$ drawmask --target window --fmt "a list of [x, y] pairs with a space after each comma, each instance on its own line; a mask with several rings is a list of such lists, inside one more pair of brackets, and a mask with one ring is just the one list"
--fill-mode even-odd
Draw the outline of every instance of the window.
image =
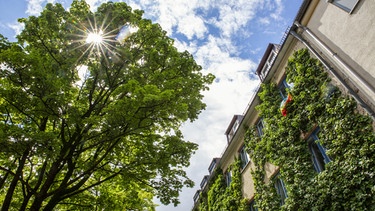
[[204, 189], [208, 181], [209, 177], [208, 175], [205, 175], [202, 180], [200, 184], [201, 189]]
[[329, 0], [327, 1], [342, 9], [349, 13], [353, 13], [352, 12], [359, 1], [360, 0]]
[[231, 171], [228, 170], [225, 175], [226, 183], [228, 187], [229, 187], [232, 180], [232, 176]]
[[218, 158], [214, 158], [211, 163], [208, 169], [209, 173], [212, 174], [213, 170], [214, 170], [219, 159]]
[[310, 151], [313, 164], [315, 169], [318, 173], [322, 172], [325, 168], [325, 164], [331, 161], [331, 160], [326, 153], [326, 149], [319, 143], [318, 132], [319, 134], [319, 128], [317, 128], [307, 139], [309, 151]]
[[249, 211], [258, 211], [258, 207], [257, 209], [256, 204], [254, 200], [252, 200], [249, 205]]
[[264, 80], [272, 67], [275, 60], [276, 59], [279, 47], [279, 45], [270, 43], [267, 47], [267, 48], [260, 62], [256, 71], [256, 72], [259, 77], [261, 81], [265, 81]]
[[275, 58], [275, 54], [272, 50], [267, 60], [267, 63], [272, 64], [272, 63]]
[[249, 156], [247, 152], [246, 153], [246, 149], [245, 145], [243, 146], [242, 146], [240, 151], [239, 153], [241, 161], [241, 167], [242, 169], [248, 164], [249, 160]]
[[263, 134], [264, 123], [262, 118], [258, 121], [257, 125], [256, 125], [259, 136], [261, 137]]
[[236, 120], [233, 126], [233, 131], [236, 131], [239, 125], [239, 124], [238, 120]]
[[236, 120], [233, 125], [233, 126], [228, 135], [228, 142], [229, 140], [230, 142], [233, 137], [235, 133], [238, 128], [239, 124], [238, 120]]
[[274, 179], [275, 183], [275, 188], [277, 193], [280, 197], [280, 205], [284, 205], [285, 204], [285, 200], [287, 197], [287, 193], [284, 182], [283, 181], [279, 176], [278, 174]]
[[261, 74], [262, 79], [264, 79], [266, 76], [268, 72], [269, 68], [270, 67], [268, 63], [264, 64], [264, 65], [262, 69]]
[[196, 203], [198, 201], [200, 194], [200, 190], [197, 190], [193, 198], [194, 202]]
[[275, 54], [272, 50], [268, 57], [263, 67], [261, 72], [262, 76], [262, 79], [264, 79], [267, 74], [272, 66], [273, 63], [275, 58]]

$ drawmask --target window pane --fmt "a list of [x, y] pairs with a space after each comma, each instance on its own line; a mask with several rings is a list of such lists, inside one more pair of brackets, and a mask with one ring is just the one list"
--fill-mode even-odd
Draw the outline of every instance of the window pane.
[[210, 165], [208, 171], [209, 169], [209, 173], [211, 174], [216, 165], [216, 160], [213, 160]]
[[324, 163], [327, 163], [331, 161], [331, 160], [328, 156], [326, 152], [326, 148], [322, 146], [319, 142], [320, 141], [316, 141], [316, 143], [323, 157], [324, 161]]
[[241, 168], [244, 168], [247, 164], [249, 162], [249, 158], [245, 148], [245, 147], [244, 145], [241, 149], [240, 154], [241, 164]]
[[333, 3], [333, 4], [350, 13], [354, 8], [356, 4], [357, 4], [359, 0], [334, 0]]
[[255, 201], [254, 200], [250, 202], [249, 209], [251, 211], [258, 211], [257, 207], [255, 205]]
[[259, 136], [262, 136], [263, 134], [263, 130], [264, 126], [263, 119], [260, 119], [257, 124], [257, 128]]
[[286, 190], [285, 185], [282, 179], [277, 176], [275, 179], [275, 186], [277, 193], [280, 197], [281, 200], [280, 203], [282, 206], [285, 202], [286, 197], [287, 199], [287, 194]]
[[325, 164], [331, 161], [327, 154], [326, 155], [326, 150], [319, 142], [318, 134], [319, 132], [319, 128], [318, 128], [311, 134], [307, 141], [308, 142], [309, 152], [310, 150], [312, 160], [315, 170], [319, 173], [325, 169]]
[[226, 174], [226, 181], [228, 188], [230, 186], [231, 180], [231, 173], [229, 170]]
[[309, 144], [309, 149], [312, 155], [312, 159], [313, 163], [315, 169], [318, 173], [324, 170], [324, 166], [325, 164], [323, 156], [316, 143], [314, 142], [316, 141], [312, 138], [311, 138], [308, 140]]

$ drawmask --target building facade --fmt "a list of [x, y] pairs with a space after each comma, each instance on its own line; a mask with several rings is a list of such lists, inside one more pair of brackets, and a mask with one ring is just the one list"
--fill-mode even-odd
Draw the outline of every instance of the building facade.
[[375, 2], [367, 0], [304, 0], [291, 27], [286, 32], [280, 44], [269, 44], [256, 71], [261, 83], [245, 111], [242, 115], [234, 115], [225, 133], [228, 143], [221, 158], [215, 158], [194, 197], [194, 206], [192, 210], [316, 210], [375, 210], [375, 142], [374, 127], [375, 111], [375, 26]]

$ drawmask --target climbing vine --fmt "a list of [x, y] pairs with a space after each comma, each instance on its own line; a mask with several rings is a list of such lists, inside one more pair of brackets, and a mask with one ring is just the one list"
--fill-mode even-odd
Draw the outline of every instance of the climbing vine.
[[199, 200], [199, 206], [194, 211], [217, 211], [221, 210], [230, 211], [245, 211], [247, 206], [247, 201], [242, 198], [241, 183], [241, 162], [238, 158], [229, 168], [232, 173], [232, 180], [229, 186], [227, 186], [222, 170], [219, 167], [212, 176], [214, 177], [210, 181], [209, 187], [207, 192], [202, 192]]
[[[287, 82], [294, 85], [286, 91], [292, 96], [292, 100], [285, 106], [286, 114], [282, 115], [280, 111], [280, 104], [282, 100], [278, 88], [274, 83], [262, 84], [259, 96], [262, 102], [257, 108], [265, 123], [262, 139], [257, 134], [254, 128], [249, 128], [246, 134], [245, 143], [256, 168], [252, 173], [256, 189], [255, 199], [258, 207], [262, 210], [375, 210], [375, 136], [372, 126], [371, 118], [358, 112], [356, 102], [349, 97], [342, 95], [339, 89], [332, 85], [322, 64], [316, 59], [311, 57], [305, 48], [295, 52], [288, 62], [286, 70]], [[319, 127], [319, 143], [326, 148], [331, 161], [324, 165], [325, 169], [319, 173], [315, 171], [306, 139], [316, 127]], [[286, 185], [288, 197], [284, 205], [280, 207], [280, 199], [276, 192], [272, 180], [267, 185], [264, 181], [265, 173], [264, 167], [267, 161], [280, 167], [280, 175]]]

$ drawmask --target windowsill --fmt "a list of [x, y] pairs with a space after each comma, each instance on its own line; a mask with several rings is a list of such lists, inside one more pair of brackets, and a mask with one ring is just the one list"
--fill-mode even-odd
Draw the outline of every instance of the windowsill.
[[250, 165], [251, 161], [250, 161], [241, 169], [240, 173], [243, 174], [246, 169], [250, 166], [252, 165]]
[[311, 130], [306, 133], [301, 133], [302, 138], [303, 140], [307, 140], [307, 138], [311, 136], [311, 134], [315, 131], [318, 126], [316, 123], [312, 128]]

